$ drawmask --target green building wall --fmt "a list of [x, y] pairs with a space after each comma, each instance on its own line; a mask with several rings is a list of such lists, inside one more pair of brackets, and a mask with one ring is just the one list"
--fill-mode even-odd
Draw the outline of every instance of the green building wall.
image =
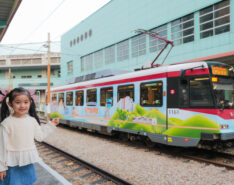
[[[171, 41], [171, 22], [177, 19], [192, 13], [194, 13], [194, 41], [185, 44], [175, 45], [165, 62], [166, 64], [171, 63], [191, 60], [195, 60], [206, 57], [207, 58], [214, 56], [230, 55], [228, 54], [234, 55], [234, 0], [230, 0], [230, 31], [217, 35], [206, 38], [200, 39], [199, 24], [199, 11], [202, 9], [222, 1], [218, 0], [148, 0], [141, 1], [137, 0], [112, 0], [90, 16], [75, 26], [63, 35], [61, 41], [61, 75], [62, 83], [67, 83], [68, 79], [106, 69], [122, 69], [133, 70], [140, 67], [146, 62], [152, 61], [156, 56], [160, 50], [155, 52], [149, 52], [149, 37], [147, 37], [146, 44], [146, 54], [138, 57], [131, 57], [131, 42], [129, 42], [129, 59], [119, 62], [116, 60], [116, 53], [115, 55], [115, 62], [111, 64], [104, 64], [104, 59], [102, 67], [97, 68], [94, 67], [89, 70], [82, 71], [81, 66], [81, 58], [90, 54], [106, 48], [115, 45], [115, 54], [116, 52], [116, 45], [122, 41], [133, 38], [135, 36], [139, 34], [134, 31], [140, 29], [150, 30], [159, 26], [166, 24], [168, 29], [167, 35], [168, 35], [167, 39]], [[169, 48], [167, 48], [162, 55], [156, 62], [160, 64], [164, 58]], [[68, 62], [72, 62], [72, 73], [68, 68]], [[81, 37], [83, 34], [83, 41], [81, 41]], [[87, 38], [85, 38], [85, 34], [87, 34]]]

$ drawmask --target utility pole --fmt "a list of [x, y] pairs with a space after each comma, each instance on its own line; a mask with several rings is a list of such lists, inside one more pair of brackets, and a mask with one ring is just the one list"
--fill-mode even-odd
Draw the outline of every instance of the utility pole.
[[47, 58], [48, 59], [47, 72], [47, 102], [46, 100], [47, 104], [47, 121], [49, 120], [50, 114], [50, 110], [51, 112], [50, 107], [50, 74], [51, 70], [50, 59], [50, 33], [48, 33], [48, 47], [47, 45], [48, 49]]
[[12, 78], [11, 68], [8, 69], [9, 83], [9, 93], [11, 91], [13, 87], [13, 83]]

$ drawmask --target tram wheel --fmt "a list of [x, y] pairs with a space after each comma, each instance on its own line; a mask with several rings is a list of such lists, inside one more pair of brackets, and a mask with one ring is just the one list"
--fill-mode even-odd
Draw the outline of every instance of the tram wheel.
[[119, 136], [119, 137], [122, 141], [127, 142], [128, 140], [128, 135], [124, 133], [120, 133]]
[[143, 140], [147, 147], [152, 148], [156, 146], [156, 143], [151, 141], [148, 137], [144, 137], [144, 139]]

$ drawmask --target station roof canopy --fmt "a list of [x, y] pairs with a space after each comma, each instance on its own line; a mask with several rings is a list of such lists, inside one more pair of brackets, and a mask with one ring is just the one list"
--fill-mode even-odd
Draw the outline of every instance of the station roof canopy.
[[0, 0], [0, 43], [3, 38], [16, 12], [22, 1], [23, 0]]

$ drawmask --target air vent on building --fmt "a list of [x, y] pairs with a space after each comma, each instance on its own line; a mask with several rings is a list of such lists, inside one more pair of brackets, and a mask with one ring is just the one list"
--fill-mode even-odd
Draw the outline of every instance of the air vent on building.
[[107, 69], [105, 70], [99, 71], [95, 73], [88, 74], [83, 76], [79, 76], [74, 78], [72, 78], [68, 80], [67, 81], [68, 84], [76, 83], [84, 81], [88, 81], [90, 80], [102, 78], [107, 77], [113, 76], [126, 73], [130, 71], [122, 70], [117, 70]]
[[91, 80], [96, 78], [95, 77], [96, 73], [93, 73], [85, 75], [85, 81]]
[[75, 78], [75, 83], [84, 81], [84, 76], [80, 76], [78, 77]]

